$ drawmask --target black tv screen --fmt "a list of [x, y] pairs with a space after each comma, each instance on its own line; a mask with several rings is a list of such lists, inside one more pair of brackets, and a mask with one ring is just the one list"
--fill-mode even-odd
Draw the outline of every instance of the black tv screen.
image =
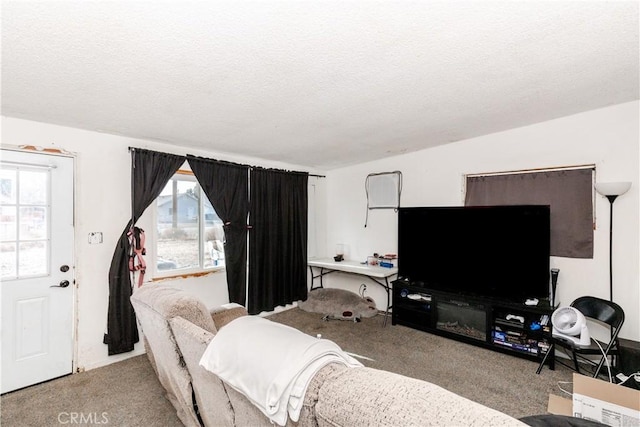
[[535, 205], [518, 205], [513, 206], [459, 207], [412, 207], [399, 209], [398, 230], [398, 276], [415, 284], [436, 290], [520, 301], [529, 298], [549, 298], [549, 259], [550, 211], [549, 206]]

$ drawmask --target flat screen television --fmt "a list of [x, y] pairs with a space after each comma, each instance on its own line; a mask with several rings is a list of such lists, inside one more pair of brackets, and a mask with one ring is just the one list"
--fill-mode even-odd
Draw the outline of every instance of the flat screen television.
[[399, 209], [398, 230], [398, 278], [431, 289], [463, 294], [485, 296], [522, 302], [528, 298], [549, 298], [549, 261], [550, 211], [549, 206], [535, 205], [518, 205], [512, 206], [454, 207], [404, 207]]

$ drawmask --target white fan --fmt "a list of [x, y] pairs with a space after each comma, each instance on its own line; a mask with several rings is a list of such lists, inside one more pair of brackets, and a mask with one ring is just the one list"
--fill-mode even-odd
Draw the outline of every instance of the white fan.
[[552, 314], [551, 319], [553, 326], [553, 337], [572, 342], [577, 347], [587, 347], [591, 344], [591, 339], [584, 315], [574, 307], [567, 306], [556, 309]]

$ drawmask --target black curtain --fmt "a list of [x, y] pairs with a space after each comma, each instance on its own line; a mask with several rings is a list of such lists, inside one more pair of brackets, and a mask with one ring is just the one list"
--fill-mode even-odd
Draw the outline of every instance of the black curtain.
[[308, 173], [290, 172], [254, 168], [251, 172], [250, 199], [249, 266], [248, 313], [257, 314], [263, 311], [269, 311], [278, 306], [305, 299], [307, 295], [307, 247]]
[[187, 156], [189, 164], [201, 187], [224, 225], [225, 239], [224, 245], [227, 282], [230, 302], [234, 302], [242, 305], [246, 304], [247, 223], [248, 207], [248, 166], [191, 156]]
[[130, 273], [128, 265], [129, 243], [127, 233], [144, 211], [160, 194], [166, 184], [184, 162], [184, 156], [180, 156], [139, 149], [131, 149], [132, 162], [131, 181], [132, 188], [131, 192], [132, 216], [121, 235], [116, 246], [109, 272], [109, 298], [107, 332], [104, 336], [103, 342], [108, 345], [108, 354], [112, 355], [132, 351], [135, 343], [139, 341], [135, 315], [129, 299], [132, 293], [132, 286]]

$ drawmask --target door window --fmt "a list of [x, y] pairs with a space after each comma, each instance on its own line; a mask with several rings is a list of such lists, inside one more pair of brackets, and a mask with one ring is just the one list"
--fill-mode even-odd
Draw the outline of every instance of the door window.
[[49, 275], [50, 221], [50, 171], [46, 169], [33, 169], [8, 165], [3, 165], [0, 174], [0, 195], [1, 199], [0, 208], [0, 262], [1, 278], [4, 280]]

